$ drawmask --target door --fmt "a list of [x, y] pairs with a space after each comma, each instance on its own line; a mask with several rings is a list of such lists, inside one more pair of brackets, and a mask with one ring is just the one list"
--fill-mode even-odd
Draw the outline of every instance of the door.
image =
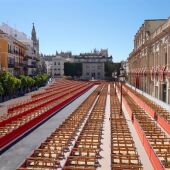
[[166, 101], [166, 95], [167, 91], [166, 84], [162, 84], [162, 99], [165, 103]]
[[92, 79], [95, 79], [95, 73], [91, 73]]

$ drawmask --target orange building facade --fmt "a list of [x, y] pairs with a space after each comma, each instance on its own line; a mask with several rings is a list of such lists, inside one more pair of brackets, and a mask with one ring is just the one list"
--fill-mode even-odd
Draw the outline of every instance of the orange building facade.
[[4, 71], [8, 71], [12, 73], [13, 75], [18, 76], [21, 74], [23, 74], [24, 60], [26, 50], [26, 46], [22, 43], [11, 36], [8, 35], [2, 32], [0, 32], [0, 67], [1, 65], [0, 69]]
[[8, 69], [8, 41], [3, 32], [0, 32], [0, 70], [7, 71]]
[[139, 30], [136, 34], [134, 40], [134, 48], [128, 59], [128, 82], [132, 85], [141, 90], [165, 102], [170, 104], [170, 18], [166, 19], [154, 20], [145, 20]]

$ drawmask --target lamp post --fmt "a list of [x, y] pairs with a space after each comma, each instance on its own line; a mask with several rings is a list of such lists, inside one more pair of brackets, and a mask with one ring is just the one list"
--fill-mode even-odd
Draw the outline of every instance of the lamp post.
[[117, 76], [117, 72], [113, 72], [112, 75], [114, 82], [115, 96], [116, 94], [116, 82]]
[[120, 99], [120, 114], [122, 114], [122, 85], [125, 80], [125, 75], [124, 70], [121, 66], [120, 71], [119, 80], [121, 85], [121, 89], [120, 92], [121, 90]]

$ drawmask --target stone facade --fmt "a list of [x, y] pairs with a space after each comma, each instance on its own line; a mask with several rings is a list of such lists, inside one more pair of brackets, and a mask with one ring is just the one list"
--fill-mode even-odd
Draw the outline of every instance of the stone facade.
[[90, 80], [95, 79], [104, 79], [105, 77], [104, 72], [105, 74], [104, 69], [104, 62], [98, 62], [94, 63], [96, 62], [92, 63], [90, 62], [88, 63], [83, 63], [82, 66], [83, 70], [82, 68], [82, 79], [86, 79]]
[[129, 83], [153, 96], [165, 102], [170, 104], [170, 18], [166, 19], [156, 20], [145, 20], [139, 30], [136, 34], [134, 40], [134, 48], [128, 59], [128, 79]]
[[[33, 38], [29, 39], [26, 34], [15, 29], [3, 23], [0, 27], [1, 30], [0, 35], [0, 42], [1, 46], [3, 46], [2, 52], [0, 52], [3, 60], [3, 70], [9, 71], [10, 72], [14, 75], [19, 76], [17, 75], [23, 74], [31, 76], [35, 75], [39, 73], [39, 60], [40, 62], [39, 53], [39, 40], [37, 39], [34, 25], [33, 23], [32, 33], [32, 37]], [[7, 62], [5, 66], [5, 61], [7, 61]]]
[[8, 71], [12, 74], [16, 76], [17, 76], [24, 73], [23, 64], [24, 66], [24, 58], [26, 50], [26, 46], [21, 42], [16, 39], [10, 35], [7, 34], [1, 31], [0, 36], [0, 61], [1, 69], [4, 71]]
[[64, 58], [60, 56], [56, 56], [56, 57], [52, 59], [52, 76], [55, 77], [60, 76], [64, 76]]
[[87, 53], [80, 53], [80, 55], [79, 56], [75, 56], [74, 61], [75, 62], [82, 63], [82, 69], [83, 67], [82, 74], [82, 79], [89, 80], [95, 79], [102, 80], [100, 79], [105, 79], [105, 70], [104, 63], [108, 62], [112, 62], [112, 57], [108, 57], [108, 50], [102, 49], [100, 51], [94, 50], [93, 52]]

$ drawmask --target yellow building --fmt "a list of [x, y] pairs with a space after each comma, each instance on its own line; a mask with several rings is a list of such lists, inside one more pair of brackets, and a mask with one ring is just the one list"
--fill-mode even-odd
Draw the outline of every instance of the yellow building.
[[0, 70], [7, 71], [8, 69], [8, 42], [7, 38], [6, 38], [4, 33], [0, 30]]
[[170, 104], [170, 18], [166, 19], [152, 20], [145, 20], [144, 22], [136, 34], [134, 40], [134, 48], [128, 59], [128, 68], [129, 66], [128, 79], [129, 83], [133, 85], [143, 91], [165, 102]]
[[23, 66], [24, 66], [24, 62], [23, 62], [25, 55], [26, 50], [26, 46], [22, 43], [11, 36], [6, 34], [1, 31], [0, 34], [0, 58], [1, 70], [8, 71], [12, 73], [13, 75], [17, 76], [24, 73]]

